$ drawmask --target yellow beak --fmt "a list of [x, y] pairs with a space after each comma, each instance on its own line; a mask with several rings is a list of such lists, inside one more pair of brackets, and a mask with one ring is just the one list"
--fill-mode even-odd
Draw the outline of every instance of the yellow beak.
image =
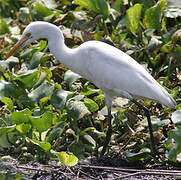
[[27, 34], [15, 44], [15, 45], [6, 55], [5, 60], [7, 60], [12, 54], [13, 56], [13, 53], [17, 50], [29, 39], [30, 39], [31, 35], [29, 32], [28, 34]]

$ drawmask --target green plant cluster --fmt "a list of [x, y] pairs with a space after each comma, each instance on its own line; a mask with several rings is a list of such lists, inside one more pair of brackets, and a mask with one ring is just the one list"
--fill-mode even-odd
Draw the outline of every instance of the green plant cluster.
[[[24, 28], [32, 21], [41, 20], [47, 21], [55, 24], [61, 28], [65, 36], [65, 42], [70, 48], [75, 48], [85, 41], [92, 39], [106, 42], [122, 50], [134, 58], [148, 70], [162, 86], [164, 86], [178, 103], [177, 110], [164, 107], [160, 104], [148, 100], [140, 101], [151, 110], [154, 131], [159, 152], [162, 152], [164, 158], [173, 162], [180, 161], [181, 145], [181, 99], [180, 95], [181, 75], [180, 69], [181, 51], [181, 25], [176, 17], [170, 19], [166, 14], [168, 6], [166, 0], [130, 0], [126, 1], [122, 0], [107, 1], [103, 0], [50, 0], [46, 1], [24, 0], [2, 0], [0, 4], [0, 102], [0, 147], [5, 151], [21, 158], [26, 157], [27, 161], [32, 160], [37, 160], [45, 163], [56, 155], [63, 164], [74, 165], [78, 162], [77, 156], [80, 160], [93, 155], [98, 155], [104, 142], [107, 124], [106, 119], [107, 112], [103, 92], [85, 79], [76, 74], [57, 62], [55, 58], [49, 53], [46, 40], [42, 40], [20, 50], [15, 55], [4, 61], [5, 54], [10, 50], [20, 37]], [[150, 156], [150, 150], [147, 125], [143, 113], [134, 105], [124, 99], [118, 98], [113, 104], [113, 134], [110, 145], [109, 154], [121, 151], [126, 152], [125, 156], [131, 161], [146, 161]]]

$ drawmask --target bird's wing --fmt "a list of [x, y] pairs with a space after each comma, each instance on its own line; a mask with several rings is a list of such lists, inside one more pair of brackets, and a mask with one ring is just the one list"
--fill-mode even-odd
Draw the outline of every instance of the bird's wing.
[[82, 73], [83, 76], [94, 83], [97, 86], [113, 96], [123, 96], [129, 98], [135, 96], [147, 98], [159, 101], [166, 105], [173, 104], [173, 100], [167, 92], [148, 72], [139, 64], [132, 58], [128, 55], [120, 50], [102, 42], [92, 41], [92, 45], [89, 41], [84, 49], [82, 56], [85, 56], [84, 61], [85, 67]]

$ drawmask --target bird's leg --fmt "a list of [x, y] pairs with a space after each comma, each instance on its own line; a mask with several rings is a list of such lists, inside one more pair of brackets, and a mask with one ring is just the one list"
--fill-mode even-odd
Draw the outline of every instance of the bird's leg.
[[108, 107], [108, 127], [106, 135], [106, 137], [103, 148], [101, 152], [100, 158], [101, 157], [105, 154], [106, 150], [107, 147], [110, 141], [110, 140], [112, 133], [112, 123], [111, 125], [112, 118], [111, 111], [111, 107]]
[[156, 155], [157, 153], [156, 149], [155, 144], [153, 133], [152, 125], [149, 111], [148, 109], [139, 103], [134, 99], [130, 100], [135, 103], [138, 107], [144, 111], [145, 115], [147, 118], [149, 130], [151, 143], [151, 146], [153, 154]]

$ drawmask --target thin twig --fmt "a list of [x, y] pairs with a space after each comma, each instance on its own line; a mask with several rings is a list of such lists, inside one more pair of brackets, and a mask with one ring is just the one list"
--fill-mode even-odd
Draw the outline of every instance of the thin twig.
[[108, 170], [119, 171], [134, 172], [139, 172], [141, 174], [147, 174], [162, 175], [178, 176], [181, 176], [181, 171], [179, 170], [171, 170], [155, 169], [140, 169], [128, 168], [124, 168], [108, 167], [98, 166], [84, 165], [80, 165], [80, 167], [89, 168], [101, 169]]

